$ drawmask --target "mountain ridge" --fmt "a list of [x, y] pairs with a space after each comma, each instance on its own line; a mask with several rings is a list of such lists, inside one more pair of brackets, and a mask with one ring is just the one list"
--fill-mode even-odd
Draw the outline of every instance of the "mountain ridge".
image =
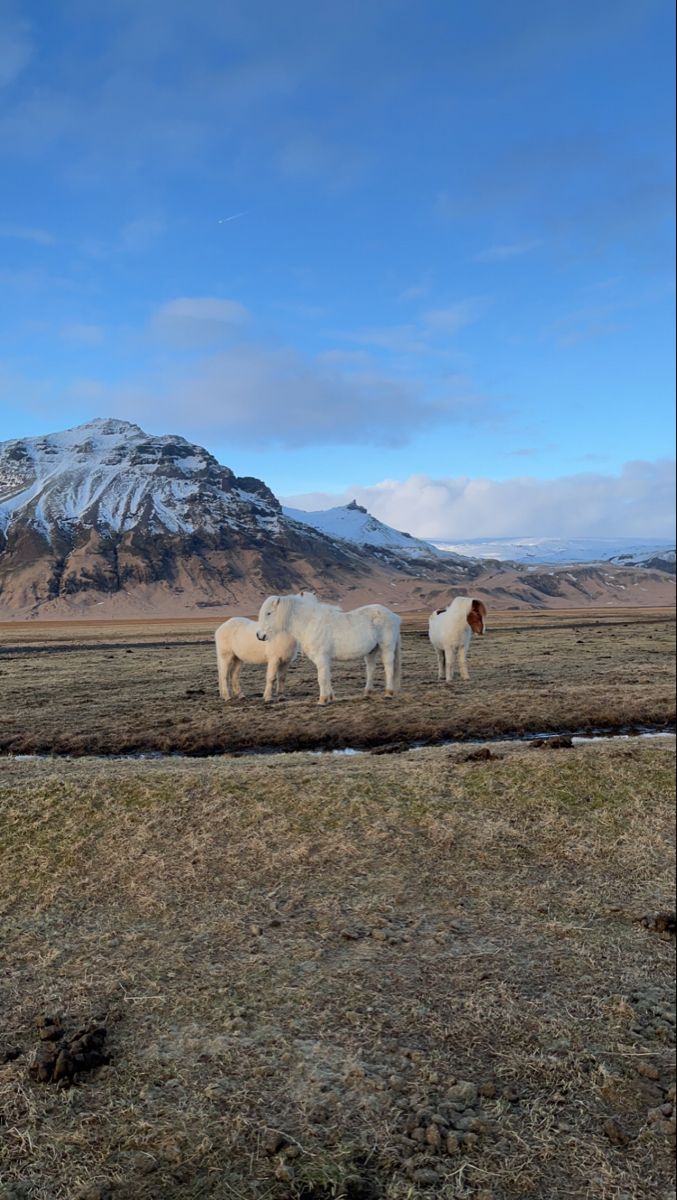
[[[135, 423], [98, 417], [70, 430], [0, 443], [0, 610], [40, 615], [75, 597], [88, 604], [101, 603], [98, 597], [151, 589], [146, 602], [153, 606], [152, 588], [162, 603], [184, 596], [185, 607], [231, 604], [257, 594], [322, 586], [334, 592], [376, 572], [390, 576], [407, 571], [426, 577], [426, 561], [413, 565], [390, 546], [358, 546], [344, 539], [331, 538], [307, 524], [288, 517], [267, 484], [252, 476], [238, 476], [203, 448], [175, 435], [148, 435]], [[456, 577], [448, 568], [441, 573], [452, 584]]]
[[236, 474], [203, 448], [175, 435], [149, 435], [135, 423], [100, 417], [71, 430], [0, 443], [0, 619], [190, 615], [209, 608], [220, 614], [257, 611], [263, 595], [311, 588], [328, 600], [356, 604], [379, 601], [403, 610], [427, 610], [469, 591], [504, 607], [562, 607], [589, 604], [674, 603], [674, 583], [660, 566], [628, 568], [608, 562], [569, 570], [468, 557], [438, 547], [381, 523], [356, 502], [317, 513], [285, 508], [262, 479]]

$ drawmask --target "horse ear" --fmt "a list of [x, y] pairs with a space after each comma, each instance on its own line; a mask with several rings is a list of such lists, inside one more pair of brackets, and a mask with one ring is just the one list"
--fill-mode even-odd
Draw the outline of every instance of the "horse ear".
[[280, 601], [280, 597], [278, 596], [274, 596], [271, 601], [271, 608], [275, 608], [279, 605]]

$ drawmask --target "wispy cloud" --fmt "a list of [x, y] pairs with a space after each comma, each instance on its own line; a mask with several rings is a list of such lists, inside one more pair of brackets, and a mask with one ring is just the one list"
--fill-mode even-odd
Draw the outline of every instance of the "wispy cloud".
[[81, 250], [89, 257], [101, 259], [111, 258], [120, 255], [140, 255], [151, 249], [167, 230], [165, 219], [154, 217], [137, 217], [126, 222], [116, 231], [112, 232], [109, 237], [97, 237], [85, 236], [81, 242]]
[[373, 356], [365, 350], [332, 349], [318, 354], [318, 361], [329, 365], [333, 367], [339, 367], [349, 369], [353, 369], [357, 368], [362, 369], [372, 364]]
[[198, 346], [221, 338], [248, 321], [251, 315], [243, 304], [235, 300], [221, 297], [180, 297], [165, 302], [154, 313], [151, 320], [151, 332], [174, 346]]
[[344, 340], [396, 353], [415, 354], [425, 354], [429, 349], [424, 333], [416, 324], [407, 324], [378, 327], [368, 327], [345, 331], [338, 335]]
[[101, 325], [75, 322], [63, 326], [60, 331], [61, 337], [66, 340], [80, 343], [86, 345], [99, 345], [104, 341], [105, 335], [105, 331]]
[[623, 306], [617, 304], [584, 307], [566, 314], [551, 324], [548, 331], [562, 347], [570, 347], [586, 341], [615, 334], [621, 327], [618, 318]]
[[474, 262], [500, 262], [523, 256], [533, 252], [543, 244], [541, 239], [532, 239], [526, 241], [493, 245], [481, 251], [474, 256]]
[[0, 16], [0, 87], [6, 87], [13, 83], [28, 64], [33, 56], [34, 48], [29, 25], [24, 21]]
[[432, 284], [432, 272], [426, 272], [419, 280], [400, 290], [396, 297], [398, 301], [404, 302], [408, 302], [422, 299], [427, 296], [430, 292]]
[[[119, 386], [105, 388], [99, 404], [113, 415], [176, 425], [196, 437], [212, 437], [249, 445], [270, 446], [356, 445], [405, 446], [418, 431], [432, 428], [485, 426], [501, 418], [501, 405], [494, 397], [479, 394], [466, 379], [455, 375], [439, 379], [432, 385], [381, 369], [367, 354], [365, 360], [336, 358], [306, 355], [295, 349], [254, 340], [244, 341], [233, 332], [224, 350], [188, 359], [169, 353], [153, 372], [133, 378]], [[184, 314], [222, 310], [205, 302], [176, 305], [179, 334], [166, 323], [165, 333], [172, 331], [172, 346], [196, 348], [201, 343], [199, 334], [186, 339], [183, 322], [202, 320]]]
[[399, 354], [430, 354], [436, 349], [435, 339], [452, 335], [479, 319], [491, 303], [491, 297], [473, 296], [444, 307], [427, 310], [420, 315], [416, 322], [386, 326], [368, 327], [345, 331], [335, 335], [343, 340]]
[[53, 245], [57, 242], [54, 235], [45, 229], [25, 226], [16, 224], [6, 223], [0, 223], [0, 238], [14, 239], [32, 242], [39, 245]]
[[441, 331], [448, 334], [454, 333], [477, 320], [484, 313], [491, 302], [488, 297], [478, 296], [466, 299], [443, 308], [433, 309], [423, 313], [422, 321], [429, 329]]

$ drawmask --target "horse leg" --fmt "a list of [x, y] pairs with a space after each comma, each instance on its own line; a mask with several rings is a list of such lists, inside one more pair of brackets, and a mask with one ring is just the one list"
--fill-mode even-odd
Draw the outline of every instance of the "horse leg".
[[316, 662], [318, 677], [319, 693], [319, 705], [325, 705], [330, 702], [333, 698], [331, 679], [331, 658], [325, 657]]
[[365, 697], [369, 696], [373, 689], [373, 685], [375, 669], [379, 648], [375, 647], [371, 652], [365, 656], [366, 674]]
[[454, 671], [455, 646], [446, 647], [444, 652], [446, 665], [445, 678], [447, 685], [452, 683]]
[[381, 653], [385, 676], [385, 689], [384, 693], [386, 697], [393, 697], [395, 689], [395, 669], [396, 645], [392, 646], [384, 645], [381, 646]]
[[233, 659], [231, 654], [219, 653], [217, 659], [219, 683], [219, 693], [224, 701], [229, 701], [231, 697], [229, 685], [230, 673]]
[[402, 682], [402, 664], [401, 639], [398, 635], [394, 653], [394, 676], [393, 681], [394, 691], [397, 692], [401, 690]]
[[278, 697], [282, 697], [284, 693], [287, 673], [289, 665], [289, 661], [282, 661], [278, 664], [276, 680], [276, 690]]
[[234, 695], [238, 699], [243, 699], [244, 695], [240, 686], [240, 674], [242, 666], [242, 660], [237, 657], [234, 657], [231, 674], [231, 681]]
[[438, 681], [443, 681], [445, 677], [445, 655], [443, 650], [436, 649], [438, 672]]
[[[271, 702], [273, 697], [273, 684], [276, 678], [279, 667], [278, 659], [269, 659], [266, 673], [265, 688], [263, 698], [266, 703]], [[279, 682], [278, 684], [278, 692], [279, 690]]]
[[464, 681], [468, 681], [470, 677], [468, 672], [465, 646], [461, 645], [458, 649], [458, 657], [460, 673], [461, 677]]

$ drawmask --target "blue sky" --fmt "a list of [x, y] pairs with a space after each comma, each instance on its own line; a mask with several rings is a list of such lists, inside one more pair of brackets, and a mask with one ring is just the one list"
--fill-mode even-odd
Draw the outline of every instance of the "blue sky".
[[[673, 436], [673, 5], [664, 0], [520, 1], [370, 0], [337, 5], [263, 0], [101, 0], [62, 0], [54, 6], [11, 1], [0, 9], [0, 154], [5, 165], [0, 203], [0, 439], [44, 432], [108, 414], [136, 420], [151, 432], [175, 432], [202, 443], [237, 472], [262, 476], [277, 493], [311, 505], [366, 489], [382, 517], [424, 534], [463, 536], [448, 498], [460, 482], [513, 483], [534, 501], [532, 518], [522, 505], [466, 536], [559, 531], [539, 527], [539, 487], [569, 481], [566, 519], [579, 534], [666, 533]], [[414, 480], [444, 484], [437, 511], [416, 507]], [[593, 517], [587, 499], [593, 489], [606, 499]]]

